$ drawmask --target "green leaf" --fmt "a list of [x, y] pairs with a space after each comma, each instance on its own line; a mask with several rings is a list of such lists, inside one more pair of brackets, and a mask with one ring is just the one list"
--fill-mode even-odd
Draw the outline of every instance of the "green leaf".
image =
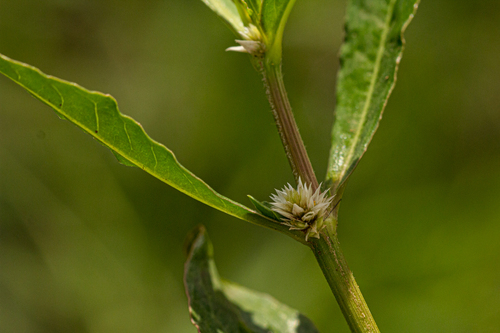
[[364, 153], [377, 128], [389, 96], [395, 84], [397, 68], [401, 58], [404, 44], [403, 33], [413, 17], [418, 4], [418, 0], [351, 0], [347, 6], [345, 42], [342, 47], [340, 56], [341, 68], [338, 75], [337, 92], [337, 107], [335, 113], [335, 122], [332, 133], [332, 144], [327, 174], [327, 179], [331, 179], [337, 189], [346, 181]]
[[116, 101], [113, 97], [97, 92], [89, 91], [76, 84], [46, 75], [34, 67], [18, 62], [0, 54], [0, 72], [20, 85], [35, 97], [55, 110], [60, 117], [73, 123], [112, 151], [120, 162], [128, 166], [136, 166], [169, 185], [201, 202], [228, 214], [243, 220], [282, 232], [305, 244], [304, 236], [299, 233], [289, 231], [287, 227], [265, 217], [250, 209], [219, 194], [204, 182], [180, 164], [172, 152], [161, 144], [151, 139], [140, 125], [131, 118], [120, 113]]
[[278, 333], [318, 333], [313, 323], [305, 316], [283, 304], [266, 294], [256, 292], [219, 278], [213, 257], [213, 248], [204, 227], [200, 226], [194, 230], [189, 237], [188, 246], [188, 257], [185, 267], [184, 279], [191, 317], [193, 323], [201, 333], [224, 333], [247, 332], [265, 333], [269, 332]]
[[232, 0], [202, 0], [205, 4], [217, 14], [224, 20], [225, 20], [235, 33], [237, 34], [242, 31], [244, 31], [244, 24], [241, 18], [237, 8], [235, 4]]
[[267, 49], [266, 53], [269, 60], [277, 63], [281, 61], [282, 38], [284, 30], [288, 17], [295, 2], [295, 0], [263, 0], [261, 18], [262, 27], [267, 39], [266, 43]]

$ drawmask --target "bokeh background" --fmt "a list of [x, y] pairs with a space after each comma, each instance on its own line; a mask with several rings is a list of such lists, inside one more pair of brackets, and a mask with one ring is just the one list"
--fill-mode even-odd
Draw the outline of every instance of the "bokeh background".
[[[348, 332], [348, 328], [310, 250], [284, 236], [235, 219], [188, 198], [140, 170], [120, 165], [109, 151], [8, 80], [0, 76], [0, 329], [1, 333], [76, 332], [156, 332], [193, 333], [182, 282], [184, 237], [197, 223], [206, 225], [215, 247], [216, 260], [222, 277], [267, 293], [307, 314], [322, 332]], [[397, 84], [375, 139], [348, 184], [340, 212], [339, 237], [350, 265], [382, 332], [498, 332], [500, 319], [500, 1], [424, 0], [406, 35], [407, 43]], [[236, 38], [200, 0], [105, 1], [101, 0], [3, 0], [0, 4], [0, 52], [88, 88], [112, 94], [118, 101], [122, 112], [136, 118], [153, 138], [174, 150], [181, 163], [226, 196], [248, 205], [247, 193], [265, 201], [274, 189], [293, 180], [258, 76], [245, 55], [223, 52]], [[284, 37], [284, 78], [296, 117], [319, 179], [325, 175], [335, 100], [334, 91], [346, 1], [296, 1]]]

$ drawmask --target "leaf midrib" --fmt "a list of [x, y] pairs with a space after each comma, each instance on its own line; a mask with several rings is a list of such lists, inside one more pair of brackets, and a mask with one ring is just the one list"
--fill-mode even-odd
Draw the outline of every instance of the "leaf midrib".
[[346, 170], [349, 169], [359, 141], [364, 123], [365, 123], [369, 108], [370, 108], [372, 98], [379, 71], [380, 71], [380, 66], [384, 51], [384, 46], [386, 42], [389, 31], [390, 23], [396, 1], [397, 0], [391, 0], [386, 16], [384, 23], [384, 28], [382, 33], [380, 42], [378, 47], [374, 70], [370, 84], [368, 92], [368, 97], [363, 108], [361, 118], [355, 135], [353, 139], [353, 143], [347, 155], [346, 161], [349, 161], [349, 165], [344, 165], [343, 171], [341, 177], [338, 178], [341, 180], [344, 178]]

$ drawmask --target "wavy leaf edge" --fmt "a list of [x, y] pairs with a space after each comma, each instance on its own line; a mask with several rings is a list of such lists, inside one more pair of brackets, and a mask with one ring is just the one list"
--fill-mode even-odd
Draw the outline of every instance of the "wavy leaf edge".
[[[130, 166], [137, 166], [151, 175], [187, 195], [207, 205], [234, 217], [284, 233], [305, 244], [303, 237], [300, 233], [289, 231], [287, 227], [263, 215], [259, 212], [251, 209], [220, 194], [193, 173], [180, 164], [173, 152], [165, 146], [149, 137], [141, 125], [132, 118], [119, 112], [117, 101], [110, 95], [95, 91], [89, 90], [77, 84], [43, 73], [40, 69], [0, 54], [0, 72], [23, 88], [36, 98], [53, 109], [60, 118], [67, 120], [91, 136], [113, 152], [120, 163]], [[126, 152], [117, 148], [104, 139], [101, 134], [102, 130], [98, 121], [95, 129], [91, 129], [62, 109], [64, 105], [64, 97], [58, 89], [56, 86], [74, 89], [84, 98], [88, 96], [95, 96], [102, 99], [114, 108], [111, 112], [116, 112], [116, 115], [125, 126], [130, 125], [129, 131], [138, 131], [139, 138], [147, 141], [152, 154], [157, 162], [153, 168], [141, 161], [133, 158]], [[20, 70], [26, 70], [29, 75], [38, 75], [37, 79], [42, 87], [48, 87], [42, 85], [50, 85], [61, 98], [60, 102], [56, 103], [43, 96], [32, 87], [28, 86], [21, 76]], [[155, 169], [162, 162], [157, 160], [157, 156], [171, 159], [170, 166], [179, 172], [171, 178], [182, 176], [192, 185], [190, 189], [181, 186], [176, 182], [161, 175]], [[96, 108], [96, 120], [98, 117], [97, 102], [93, 101]], [[134, 142], [130, 142], [130, 135], [129, 142], [132, 148]], [[28, 77], [28, 80], [36, 77]]]

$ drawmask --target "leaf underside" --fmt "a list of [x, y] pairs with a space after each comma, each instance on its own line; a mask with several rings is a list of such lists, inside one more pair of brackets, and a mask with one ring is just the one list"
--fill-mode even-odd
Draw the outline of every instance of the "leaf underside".
[[232, 0], [202, 0], [207, 6], [224, 20], [236, 34], [244, 30], [244, 24], [239, 14], [238, 10], [236, 6]]
[[121, 163], [140, 168], [162, 181], [199, 201], [228, 214], [252, 223], [280, 231], [304, 243], [303, 237], [298, 233], [291, 233], [287, 227], [273, 221], [244, 206], [221, 195], [192, 173], [181, 165], [171, 151], [161, 144], [151, 139], [145, 132], [141, 125], [131, 118], [120, 113], [116, 101], [113, 97], [97, 92], [89, 91], [76, 84], [46, 75], [36, 68], [16, 61], [0, 54], [0, 72], [17, 83], [35, 97], [55, 110], [60, 117], [73, 123], [112, 151]]
[[188, 252], [188, 259], [185, 265], [184, 282], [189, 304], [189, 308], [192, 321], [200, 333], [227, 333], [246, 332], [265, 333], [269, 332], [278, 333], [318, 333], [313, 323], [305, 316], [283, 304], [266, 294], [253, 291], [225, 280], [220, 279], [213, 257], [213, 248], [204, 227], [200, 226], [194, 230], [190, 236], [190, 242]]
[[403, 33], [413, 17], [419, 1], [415, 0], [350, 0], [347, 10], [345, 29], [345, 41], [341, 48], [340, 62], [341, 68], [338, 74], [337, 93], [337, 105], [335, 113], [335, 121], [332, 132], [332, 144], [327, 173], [327, 179], [333, 182], [334, 188], [338, 189], [346, 181], [366, 150], [377, 128], [389, 96], [395, 85], [397, 69], [401, 58], [404, 44]]

